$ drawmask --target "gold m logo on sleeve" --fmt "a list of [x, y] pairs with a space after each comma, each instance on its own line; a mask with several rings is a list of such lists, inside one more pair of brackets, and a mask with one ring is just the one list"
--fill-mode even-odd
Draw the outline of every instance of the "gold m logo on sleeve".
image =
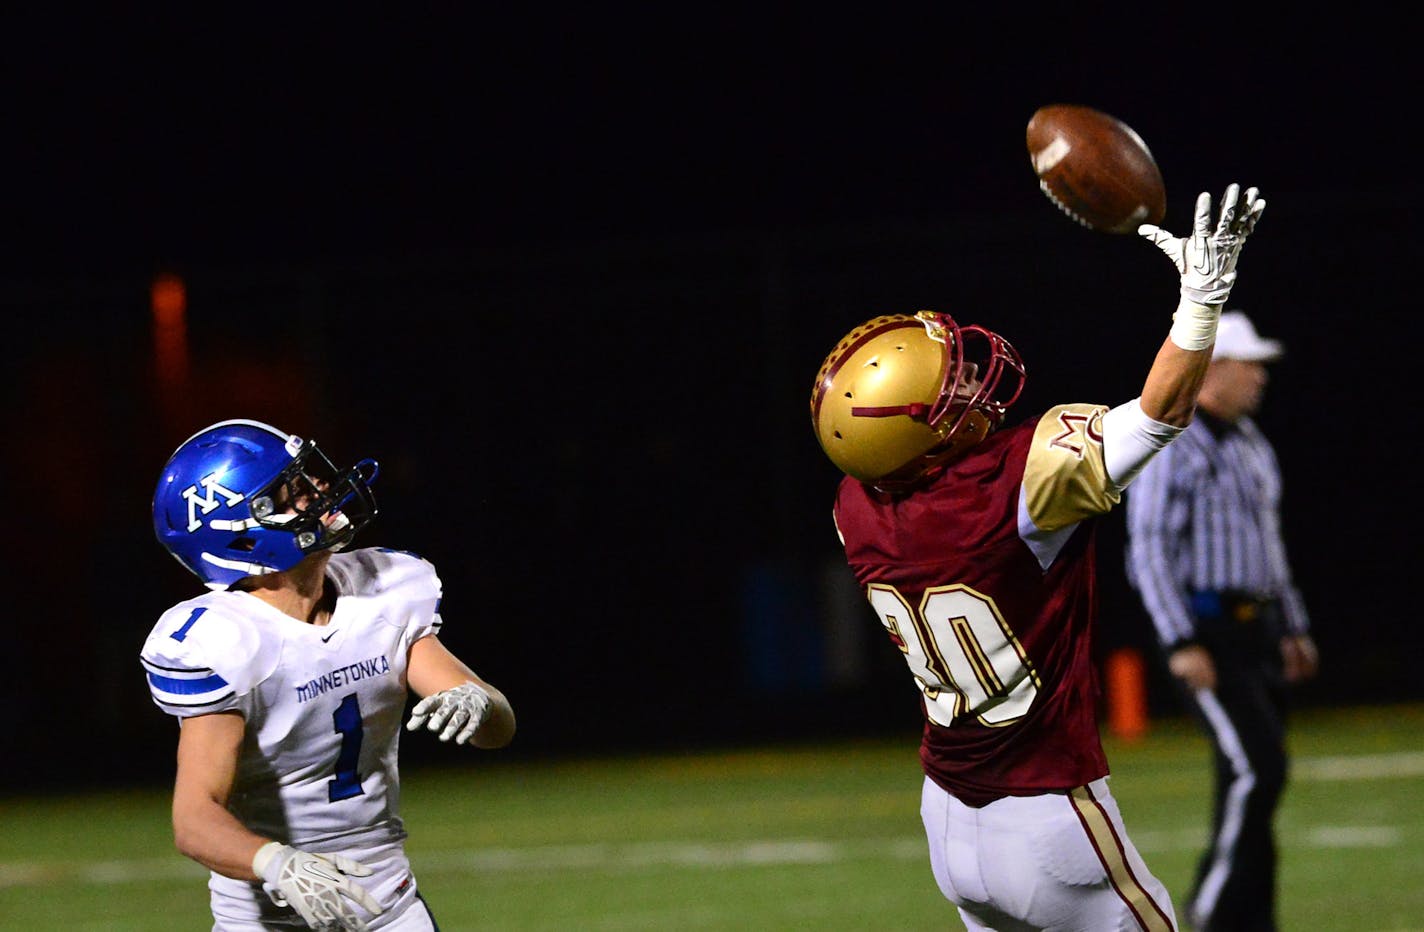
[[[224, 498], [229, 507], [244, 500], [244, 495], [231, 491], [217, 482], [218, 473], [214, 473], [200, 480], [199, 485], [190, 486], [182, 492], [182, 496], [188, 502], [188, 522], [187, 529], [190, 533], [203, 526], [198, 513], [206, 515], [219, 506], [218, 496]], [[203, 497], [199, 498], [199, 486], [203, 488]]]
[[1049, 446], [1067, 450], [1080, 459], [1083, 455], [1085, 439], [1094, 443], [1102, 443], [1100, 411], [1089, 414], [1070, 413], [1065, 411], [1058, 414], [1059, 424], [1063, 427], [1063, 431], [1050, 439]]

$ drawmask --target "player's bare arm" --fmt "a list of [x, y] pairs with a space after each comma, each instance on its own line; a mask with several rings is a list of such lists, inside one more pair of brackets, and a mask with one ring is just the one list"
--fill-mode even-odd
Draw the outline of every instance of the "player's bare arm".
[[409, 726], [412, 731], [422, 726], [447, 741], [454, 737], [460, 743], [469, 743], [484, 750], [507, 746], [515, 735], [516, 723], [511, 705], [502, 692], [482, 679], [443, 645], [435, 634], [418, 639], [411, 647], [408, 668], [408, 682], [412, 691], [423, 700], [415, 706]]
[[177, 754], [177, 773], [172, 810], [175, 844], [181, 853], [214, 871], [236, 879], [252, 881], [260, 879], [252, 869], [253, 856], [268, 840], [246, 829], [226, 808], [235, 777], [239, 753], [245, 729], [245, 720], [238, 713], [219, 713], [182, 719]]

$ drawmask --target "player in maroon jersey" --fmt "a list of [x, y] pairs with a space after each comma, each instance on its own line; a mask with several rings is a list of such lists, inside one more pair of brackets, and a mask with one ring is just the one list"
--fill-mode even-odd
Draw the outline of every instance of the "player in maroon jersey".
[[1142, 466], [1190, 423], [1222, 307], [1236, 278], [1236, 258], [1266, 205], [1253, 187], [1243, 195], [1234, 183], [1226, 191], [1214, 225], [1210, 195], [1198, 197], [1192, 233], [1183, 239], [1148, 224], [1138, 230], [1172, 259], [1181, 277], [1181, 299], [1170, 332], [1150, 368], [1140, 397], [1116, 408], [1086, 404], [1059, 405], [1016, 426], [998, 429], [1023, 386], [1024, 367], [1013, 347], [999, 335], [934, 312], [878, 317], [848, 333], [823, 364], [810, 399], [814, 428], [825, 452], [845, 474], [833, 513], [851, 568], [921, 691], [925, 722], [921, 752], [925, 778], [921, 809], [936, 880], [970, 930], [1009, 928], [1175, 929], [1171, 900], [1129, 841], [1106, 781], [1108, 769], [1096, 721], [1097, 679], [1090, 652], [1096, 606], [1092, 519], [1110, 510]]

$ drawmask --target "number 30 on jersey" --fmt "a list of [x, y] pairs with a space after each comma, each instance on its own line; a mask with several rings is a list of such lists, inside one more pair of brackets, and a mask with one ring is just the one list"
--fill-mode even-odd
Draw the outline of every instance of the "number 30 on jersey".
[[960, 715], [973, 715], [985, 726], [1009, 725], [1027, 713], [1041, 685], [1029, 659], [991, 598], [960, 584], [932, 588], [926, 591], [916, 611], [894, 586], [872, 583], [867, 588], [867, 599], [903, 655], [924, 698], [928, 718], [936, 724], [949, 728]]

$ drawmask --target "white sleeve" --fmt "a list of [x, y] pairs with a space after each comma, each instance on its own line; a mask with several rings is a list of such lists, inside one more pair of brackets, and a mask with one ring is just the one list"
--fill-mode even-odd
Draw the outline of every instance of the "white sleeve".
[[1103, 454], [1109, 479], [1119, 492], [1127, 487], [1154, 455], [1182, 433], [1186, 429], [1159, 422], [1143, 413], [1138, 397], [1107, 412], [1102, 419]]

